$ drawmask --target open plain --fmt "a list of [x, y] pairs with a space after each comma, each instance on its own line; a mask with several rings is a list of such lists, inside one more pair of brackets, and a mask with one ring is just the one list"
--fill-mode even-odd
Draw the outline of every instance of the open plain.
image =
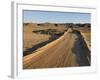
[[23, 30], [24, 41], [23, 50], [24, 48], [23, 55], [23, 68], [26, 69], [44, 68], [48, 68], [65, 67], [86, 66], [90, 66], [91, 62], [91, 58], [90, 49], [91, 45], [89, 44], [91, 43], [90, 40], [91, 40], [90, 35], [91, 37], [90, 31], [90, 27], [88, 27], [85, 25], [87, 27], [76, 27], [72, 28], [72, 25], [68, 24], [57, 24], [46, 23], [42, 24], [30, 23], [26, 23], [28, 24], [24, 24], [24, 32]]

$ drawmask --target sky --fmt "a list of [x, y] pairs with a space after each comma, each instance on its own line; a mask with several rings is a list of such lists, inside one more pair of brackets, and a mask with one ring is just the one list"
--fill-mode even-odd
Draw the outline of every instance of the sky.
[[43, 23], [47, 22], [52, 23], [91, 23], [91, 14], [87, 13], [82, 13], [68, 12], [59, 12], [45, 11], [36, 11], [32, 10], [34, 11], [28, 10], [24, 10], [23, 13], [23, 22], [26, 23], [33, 23], [31, 22], [36, 23]]

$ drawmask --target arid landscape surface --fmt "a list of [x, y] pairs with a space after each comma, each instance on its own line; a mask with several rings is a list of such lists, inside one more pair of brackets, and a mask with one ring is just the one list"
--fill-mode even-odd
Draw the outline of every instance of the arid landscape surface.
[[24, 23], [23, 26], [23, 69], [27, 69], [44, 68], [48, 68], [65, 67], [86, 66], [90, 66], [91, 64], [91, 52], [90, 54], [91, 46], [91, 25], [88, 23], [82, 24], [64, 23]]

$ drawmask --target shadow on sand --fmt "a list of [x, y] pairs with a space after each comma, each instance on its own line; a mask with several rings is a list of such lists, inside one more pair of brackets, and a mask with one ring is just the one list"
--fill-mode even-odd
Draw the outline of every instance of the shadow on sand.
[[90, 59], [91, 61], [90, 51], [87, 46], [84, 40], [84, 39], [81, 34], [80, 31], [74, 30], [72, 34], [76, 35], [77, 37], [75, 41], [74, 45], [72, 49], [72, 52], [76, 55], [76, 59], [80, 67], [81, 66], [90, 66]]
[[64, 35], [62, 34], [60, 35], [52, 35], [49, 39], [49, 40], [42, 42], [33, 46], [34, 47], [29, 48], [25, 51], [23, 52], [23, 56], [29, 55], [30, 54], [39, 48], [40, 48], [46, 45], [46, 44], [51, 42], [57, 39], [62, 35]]

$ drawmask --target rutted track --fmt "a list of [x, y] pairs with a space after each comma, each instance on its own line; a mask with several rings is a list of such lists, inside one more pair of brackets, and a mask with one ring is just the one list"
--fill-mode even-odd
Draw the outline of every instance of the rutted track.
[[[42, 68], [47, 68], [62, 67], [68, 67], [75, 66], [79, 66], [80, 64], [78, 60], [79, 60], [81, 53], [78, 57], [76, 53], [77, 53], [75, 50], [75, 47], [78, 47], [75, 45], [76, 39], [78, 37], [79, 38], [81, 36], [78, 36], [77, 35], [77, 34], [72, 33], [72, 30], [69, 28], [67, 32], [65, 32], [63, 36], [62, 36], [56, 40], [52, 42], [37, 50], [36, 52], [26, 56], [24, 56], [23, 61], [23, 68], [26, 69]], [[87, 67], [87, 63], [90, 63], [88, 62], [84, 62], [87, 60], [82, 60], [84, 64], [83, 66], [85, 66], [86, 65]], [[83, 57], [88, 57], [85, 55], [83, 55]], [[77, 37], [76, 38], [75, 35], [77, 36]], [[83, 58], [86, 59], [88, 58]], [[91, 64], [88, 64], [88, 66], [89, 65]], [[77, 50], [79, 48], [76, 49]], [[73, 50], [74, 48], [74, 52]], [[85, 48], [84, 49], [85, 51]]]

